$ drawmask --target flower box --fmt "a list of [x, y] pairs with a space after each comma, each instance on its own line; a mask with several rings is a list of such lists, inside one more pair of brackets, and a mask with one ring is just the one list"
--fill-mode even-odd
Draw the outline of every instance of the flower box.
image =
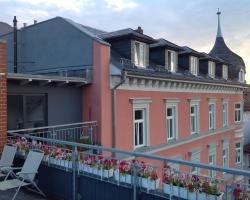
[[163, 192], [166, 194], [171, 194], [171, 185], [169, 184], [163, 183]]
[[179, 190], [179, 197], [185, 199], [188, 197], [188, 190], [186, 188], [180, 187]]
[[158, 188], [159, 188], [160, 180], [161, 179], [151, 180], [148, 178], [141, 178], [141, 187], [152, 190], [154, 190]]
[[113, 176], [114, 172], [114, 170], [113, 169], [105, 170], [104, 168], [103, 173], [103, 177], [105, 178], [109, 178]]
[[130, 174], [126, 174], [125, 178], [125, 182], [128, 184], [131, 184], [132, 182], [132, 176]]
[[223, 198], [224, 193], [220, 193], [219, 195], [214, 195], [208, 194], [207, 196], [207, 200], [222, 200]]
[[173, 190], [172, 194], [177, 197], [179, 197], [179, 187], [178, 186], [174, 186], [173, 184], [172, 188], [172, 192]]
[[198, 192], [197, 195], [197, 199], [202, 200], [206, 200], [207, 198], [207, 194], [203, 192]]
[[194, 192], [188, 192], [188, 200], [196, 200], [196, 194], [198, 193]]
[[119, 170], [115, 170], [114, 173], [114, 177], [115, 181], [118, 181], [119, 183], [119, 179], [120, 173], [119, 175]]
[[98, 176], [102, 176], [102, 169], [98, 169], [97, 167], [92, 167], [92, 172], [93, 174]]
[[49, 158], [49, 155], [44, 155], [43, 160], [44, 162], [48, 162]]

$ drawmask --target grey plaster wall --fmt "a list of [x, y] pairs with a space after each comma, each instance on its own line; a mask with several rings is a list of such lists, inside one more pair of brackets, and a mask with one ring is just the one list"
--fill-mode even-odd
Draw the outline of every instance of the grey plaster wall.
[[30, 86], [32, 85], [26, 86], [21, 86], [17, 84], [12, 83], [8, 83], [8, 94], [47, 94], [48, 102], [48, 125], [53, 125], [69, 123], [82, 122], [82, 88], [72, 87], [46, 87]]
[[[56, 16], [56, 18], [23, 28], [18, 31], [18, 66], [19, 72], [23, 72], [46, 69], [65, 68], [72, 68], [92, 65], [92, 38], [81, 31], [72, 25], [62, 18]], [[12, 33], [5, 35], [0, 37], [1, 38], [7, 41], [8, 60], [8, 64], [9, 72], [13, 71], [13, 35]]]

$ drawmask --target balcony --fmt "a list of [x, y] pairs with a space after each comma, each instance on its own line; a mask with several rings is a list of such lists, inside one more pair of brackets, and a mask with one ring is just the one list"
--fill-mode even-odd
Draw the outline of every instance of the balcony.
[[[64, 125], [12, 131], [8, 131], [8, 142], [18, 144], [18, 152], [16, 164], [22, 165], [29, 149], [40, 149], [44, 151], [45, 155], [37, 177], [37, 180], [40, 187], [47, 195], [69, 200], [84, 199], [90, 200], [99, 199], [129, 199], [148, 200], [153, 199], [157, 200], [172, 199], [216, 199], [233, 199], [233, 197], [241, 197], [248, 200], [249, 192], [249, 186], [245, 183], [245, 179], [250, 178], [250, 172], [239, 169], [227, 168], [205, 164], [192, 162], [184, 160], [137, 152], [132, 152], [111, 148], [107, 148], [97, 145], [99, 143], [98, 138], [94, 131], [97, 126], [96, 122], [87, 122], [68, 125]], [[81, 138], [89, 138], [90, 143], [86, 143], [81, 142]]]

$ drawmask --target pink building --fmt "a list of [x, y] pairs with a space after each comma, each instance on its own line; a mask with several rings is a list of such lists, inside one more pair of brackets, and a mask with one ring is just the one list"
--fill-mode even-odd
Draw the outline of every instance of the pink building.
[[[245, 72], [245, 64], [241, 57], [232, 52], [225, 44], [220, 27], [220, 12], [218, 12], [218, 30], [214, 46], [209, 54], [198, 52], [188, 47], [182, 47], [163, 39], [155, 39], [144, 34], [140, 26], [137, 30], [127, 29], [111, 32], [106, 32], [77, 24], [68, 19], [56, 18], [24, 28], [20, 34], [28, 34], [28, 32], [36, 31], [36, 37], [31, 48], [35, 48], [40, 36], [40, 42], [47, 41], [55, 42], [52, 47], [48, 48], [48, 52], [43, 50], [43, 59], [57, 65], [59, 61], [68, 62], [71, 58], [73, 63], [77, 60], [85, 62], [85, 66], [89, 65], [93, 75], [91, 81], [74, 85], [70, 90], [82, 93], [80, 104], [62, 104], [63, 107], [74, 106], [83, 113], [80, 120], [85, 121], [94, 120], [98, 121], [98, 134], [99, 144], [108, 147], [113, 147], [121, 149], [151, 153], [193, 161], [228, 167], [242, 167], [242, 159], [243, 134], [242, 127], [243, 90], [246, 86], [244, 78]], [[57, 43], [58, 37], [52, 40], [53, 35], [47, 32], [56, 30], [58, 24], [66, 30], [60, 36], [66, 37]], [[63, 44], [68, 39], [70, 44], [76, 41], [75, 45], [81, 44], [83, 48], [78, 50], [72, 45], [64, 46], [53, 51], [51, 57], [47, 58], [45, 56], [50, 50]], [[8, 77], [8, 96], [14, 91], [13, 74], [9, 73]], [[32, 87], [44, 87], [49, 83], [45, 78], [41, 84]], [[28, 84], [19, 85], [20, 90], [33, 84], [28, 81]], [[45, 124], [50, 124], [50, 115], [47, 120], [40, 120]], [[7, 44], [11, 39], [7, 35], [0, 37], [7, 40]], [[37, 53], [38, 51], [30, 51], [28, 55]], [[48, 104], [50, 103], [50, 94], [47, 94]], [[209, 172], [211, 176], [215, 176], [214, 172]], [[65, 100], [61, 97], [60, 104]], [[79, 31], [73, 33], [73, 28]], [[69, 115], [64, 113], [65, 119]], [[50, 29], [51, 23], [54, 29]], [[43, 30], [45, 35], [40, 34]], [[37, 48], [42, 48], [37, 44]], [[57, 84], [56, 87], [63, 85]], [[195, 171], [199, 169], [191, 169]]]

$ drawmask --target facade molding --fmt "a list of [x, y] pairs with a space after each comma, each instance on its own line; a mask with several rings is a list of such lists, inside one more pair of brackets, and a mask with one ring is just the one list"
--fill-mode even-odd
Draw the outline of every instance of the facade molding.
[[[223, 84], [218, 85], [214, 84], [209, 84], [202, 82], [190, 82], [174, 79], [176, 80], [164, 79], [151, 79], [147, 77], [135, 77], [127, 76], [126, 80], [125, 81], [118, 89], [122, 90], [145, 91], [155, 91], [164, 92], [197, 93], [215, 93], [236, 94], [242, 94], [244, 87], [242, 86], [235, 86]], [[111, 88], [117, 83], [120, 81], [120, 76], [112, 76], [111, 79]]]

